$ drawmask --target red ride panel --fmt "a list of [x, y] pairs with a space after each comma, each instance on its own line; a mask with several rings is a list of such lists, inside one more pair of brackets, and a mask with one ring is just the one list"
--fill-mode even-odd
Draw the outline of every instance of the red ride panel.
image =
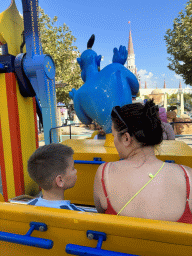
[[13, 168], [14, 176], [15, 188], [15, 192], [16, 196], [20, 195], [25, 194], [24, 184], [23, 165], [22, 159], [21, 142], [20, 130], [19, 115], [17, 98], [16, 89], [16, 78], [14, 73], [7, 73], [5, 74], [6, 86], [7, 98], [8, 108], [9, 122], [10, 130], [11, 144], [12, 152]]

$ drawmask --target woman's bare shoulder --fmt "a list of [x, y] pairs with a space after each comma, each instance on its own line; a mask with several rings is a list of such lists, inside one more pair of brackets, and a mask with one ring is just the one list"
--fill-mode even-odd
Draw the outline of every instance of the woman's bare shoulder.
[[[178, 167], [181, 168], [181, 166], [188, 172], [192, 173], [192, 168], [188, 166], [180, 164], [180, 165], [177, 164]], [[176, 165], [176, 164], [175, 163], [175, 165]]]
[[183, 165], [173, 164], [169, 164], [171, 169], [174, 171], [175, 170], [181, 170], [180, 175], [182, 174], [183, 178], [184, 176], [184, 172], [182, 168], [182, 166], [187, 173], [190, 179], [190, 183], [192, 184], [192, 168], [188, 167], [190, 166]]
[[101, 164], [98, 168], [96, 173], [96, 177], [101, 177], [102, 175], [102, 171], [104, 167], [105, 163]]

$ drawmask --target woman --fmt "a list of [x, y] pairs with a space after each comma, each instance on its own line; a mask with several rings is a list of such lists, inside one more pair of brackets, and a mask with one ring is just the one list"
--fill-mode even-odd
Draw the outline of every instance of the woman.
[[162, 124], [163, 132], [163, 140], [175, 140], [175, 136], [174, 131], [172, 127], [168, 122], [167, 124], [167, 116], [165, 108], [159, 108], [159, 116], [161, 120]]
[[192, 192], [190, 195], [190, 190], [192, 178], [192, 169], [186, 166], [180, 166], [176, 164], [166, 163], [156, 158], [154, 151], [154, 146], [160, 144], [163, 138], [163, 132], [158, 113], [158, 106], [157, 108], [151, 99], [144, 105], [138, 103], [126, 105], [121, 108], [117, 107], [113, 108], [112, 115], [112, 133], [114, 137], [114, 143], [120, 157], [121, 161], [107, 163], [100, 166], [97, 171], [94, 184], [94, 199], [96, 207], [99, 213], [118, 214], [124, 216], [171, 221], [175, 221], [188, 223], [192, 223]]

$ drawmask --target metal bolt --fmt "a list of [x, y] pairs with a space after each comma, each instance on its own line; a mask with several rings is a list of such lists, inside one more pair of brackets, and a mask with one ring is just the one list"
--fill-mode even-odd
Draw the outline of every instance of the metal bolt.
[[90, 233], [89, 233], [87, 237], [88, 237], [89, 240], [92, 240], [94, 237], [94, 235]]
[[44, 226], [40, 226], [39, 229], [39, 231], [43, 232], [45, 230]]

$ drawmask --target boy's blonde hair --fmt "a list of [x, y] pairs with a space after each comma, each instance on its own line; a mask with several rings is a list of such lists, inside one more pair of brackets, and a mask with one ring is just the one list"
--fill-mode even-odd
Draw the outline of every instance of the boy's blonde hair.
[[69, 159], [74, 153], [74, 152], [72, 148], [62, 144], [56, 143], [51, 143], [53, 144], [46, 145], [38, 148], [32, 155], [29, 159], [28, 162], [28, 172], [30, 176], [39, 186], [45, 190], [50, 190], [52, 187], [53, 181], [56, 177], [58, 175], [65, 172], [69, 164]]

